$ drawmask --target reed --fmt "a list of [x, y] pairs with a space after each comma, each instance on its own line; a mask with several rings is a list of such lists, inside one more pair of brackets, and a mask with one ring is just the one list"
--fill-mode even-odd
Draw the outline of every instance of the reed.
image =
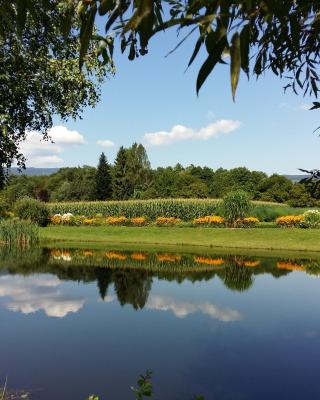
[[4, 242], [6, 245], [13, 246], [20, 246], [25, 247], [39, 243], [39, 227], [31, 222], [18, 220], [7, 220], [0, 223], [0, 241]]

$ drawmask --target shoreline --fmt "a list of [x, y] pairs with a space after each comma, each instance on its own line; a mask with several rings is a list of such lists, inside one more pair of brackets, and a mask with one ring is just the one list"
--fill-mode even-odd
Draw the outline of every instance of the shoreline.
[[159, 246], [196, 247], [225, 250], [258, 250], [271, 251], [320, 253], [320, 229], [276, 228], [212, 228], [162, 227], [126, 227], [122, 226], [114, 227], [87, 227], [51, 226], [40, 229], [40, 236], [41, 244], [64, 243], [94, 244], [150, 246], [154, 245]]

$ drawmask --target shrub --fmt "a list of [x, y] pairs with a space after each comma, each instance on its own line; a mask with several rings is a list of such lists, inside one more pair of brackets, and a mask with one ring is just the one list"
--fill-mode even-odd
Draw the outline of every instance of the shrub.
[[305, 225], [306, 223], [307, 227], [320, 227], [320, 210], [308, 210], [303, 214]]
[[277, 218], [276, 220], [276, 224], [281, 227], [288, 227], [286, 228], [293, 227], [299, 227], [300, 225], [304, 220], [304, 216], [303, 215], [299, 215], [293, 216], [295, 215], [288, 215], [290, 216], [285, 216]]
[[46, 226], [49, 222], [50, 218], [49, 217], [49, 210], [46, 205], [38, 200], [30, 198], [22, 198], [15, 203], [14, 209], [15, 215], [19, 217], [20, 219], [30, 221], [40, 226]]
[[193, 220], [193, 224], [196, 225], [202, 225], [211, 226], [220, 227], [224, 226], [225, 222], [225, 220], [223, 217], [217, 216], [207, 216], [203, 217], [196, 218]]
[[181, 221], [180, 219], [173, 217], [158, 217], [155, 222], [157, 226], [171, 226], [179, 224]]
[[252, 207], [249, 195], [245, 192], [241, 190], [237, 190], [239, 191], [231, 192], [226, 195], [223, 199], [222, 207], [224, 216], [228, 224], [232, 226], [236, 226], [237, 220], [245, 218], [248, 214]]

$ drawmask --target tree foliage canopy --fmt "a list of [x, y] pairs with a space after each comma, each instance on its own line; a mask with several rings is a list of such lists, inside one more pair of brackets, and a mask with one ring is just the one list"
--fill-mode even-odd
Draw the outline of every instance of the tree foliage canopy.
[[[114, 38], [118, 40], [122, 52], [127, 52], [130, 60], [148, 53], [150, 39], [160, 32], [175, 27], [182, 38], [177, 46], [183, 43], [186, 39], [195, 40], [194, 50], [187, 65], [190, 66], [197, 56], [201, 55], [200, 48], [204, 48], [207, 54], [198, 74], [196, 88], [198, 92], [208, 76], [218, 64], [227, 64], [225, 55], [230, 55], [230, 73], [232, 94], [235, 95], [241, 69], [247, 75], [261, 76], [266, 70], [270, 70], [277, 76], [290, 78], [287, 87], [291, 87], [296, 94], [300, 89], [303, 94], [310, 93], [317, 96], [319, 78], [316, 71], [319, 59], [320, 2], [313, 0], [61, 0], [58, 8], [63, 11], [59, 14], [61, 29], [66, 33], [72, 31], [75, 14], [81, 19], [79, 33], [81, 44], [80, 57], [80, 65], [84, 64], [91, 40], [96, 40], [98, 45], [98, 53], [107, 64], [112, 62]], [[0, 19], [12, 21], [12, 8], [16, 8], [14, 23], [17, 32], [24, 32], [27, 12], [34, 16], [39, 5], [48, 10], [51, 4], [51, 0], [10, 0], [1, 9]], [[104, 17], [106, 37], [97, 35], [94, 28], [95, 19], [99, 16]], [[6, 34], [6, 24], [0, 28], [0, 34]], [[320, 103], [315, 102], [315, 107], [319, 107]]]
[[[128, 52], [128, 57], [132, 60], [140, 55], [147, 55], [150, 40], [155, 34], [170, 28], [177, 28], [182, 37], [177, 47], [187, 39], [195, 40], [194, 50], [187, 65], [190, 66], [197, 56], [201, 55], [200, 48], [204, 48], [207, 55], [199, 71], [196, 86], [197, 93], [208, 76], [218, 64], [226, 64], [226, 55], [230, 55], [230, 75], [232, 94], [234, 98], [241, 70], [249, 77], [251, 73], [258, 77], [268, 70], [281, 77], [286, 76], [289, 80], [285, 88], [290, 88], [296, 93], [301, 90], [303, 94], [309, 93], [317, 96], [319, 78], [316, 70], [319, 62], [320, 3], [318, 1], [304, 0], [180, 0], [70, 0], [65, 2], [71, 16], [73, 12], [79, 13], [82, 23], [81, 43], [82, 47], [80, 63], [82, 63], [91, 37], [99, 40], [100, 52], [105, 60], [112, 56], [113, 44], [112, 34], [119, 39], [122, 52]], [[107, 35], [105, 39], [101, 37], [96, 38], [93, 34], [93, 22], [97, 14], [105, 18], [105, 30]], [[313, 107], [319, 107], [320, 103], [315, 102]]]
[[92, 46], [87, 49], [84, 66], [80, 72], [78, 65], [78, 60], [80, 56], [80, 40], [77, 33], [78, 22], [75, 14], [70, 20], [70, 28], [67, 32], [63, 23], [65, 19], [65, 10], [57, 7], [57, 1], [49, 0], [35, 2], [29, 0], [2, 2], [0, 12], [0, 80], [1, 90], [0, 113], [0, 165], [9, 167], [15, 158], [20, 166], [24, 165], [25, 159], [19, 149], [19, 145], [26, 137], [28, 131], [34, 130], [40, 132], [46, 138], [48, 133], [48, 129], [52, 127], [52, 118], [54, 114], [58, 115], [64, 120], [78, 117], [86, 106], [94, 106], [99, 98], [99, 86], [103, 81], [109, 68], [100, 64]]

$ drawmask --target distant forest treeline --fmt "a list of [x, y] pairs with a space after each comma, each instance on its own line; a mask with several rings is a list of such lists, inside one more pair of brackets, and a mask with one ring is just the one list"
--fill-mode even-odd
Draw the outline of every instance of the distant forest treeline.
[[63, 168], [48, 176], [40, 176], [12, 175], [0, 195], [9, 203], [13, 203], [17, 198], [27, 196], [34, 197], [44, 201], [76, 201], [116, 199], [116, 200], [162, 198], [220, 198], [231, 191], [242, 189], [250, 193], [254, 200], [270, 201], [290, 204], [292, 206], [320, 206], [320, 186], [315, 191], [312, 183], [294, 183], [286, 177], [275, 174], [270, 176], [260, 171], [251, 171], [244, 167], [235, 168], [228, 170], [221, 168], [214, 170], [210, 168], [191, 165], [185, 168], [180, 163], [173, 167], [160, 167], [156, 169], [151, 168], [145, 148], [140, 144], [135, 144], [128, 148], [120, 147], [113, 165], [109, 164], [104, 154], [101, 154], [97, 168], [89, 166], [70, 168]]

